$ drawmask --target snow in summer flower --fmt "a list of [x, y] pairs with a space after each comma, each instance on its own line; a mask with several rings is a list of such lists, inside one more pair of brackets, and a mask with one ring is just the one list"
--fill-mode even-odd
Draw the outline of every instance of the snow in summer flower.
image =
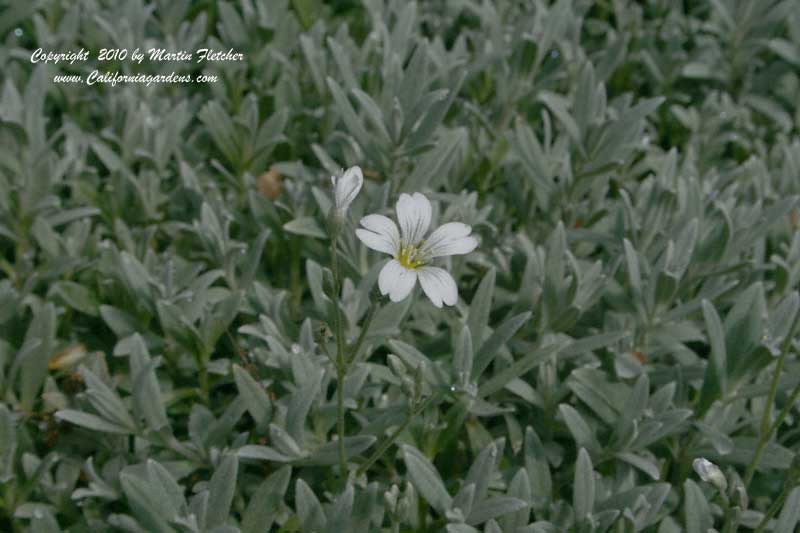
[[331, 179], [334, 189], [335, 212], [340, 218], [344, 215], [352, 202], [358, 194], [362, 187], [363, 183], [363, 175], [360, 166], [353, 166], [346, 170], [341, 177], [332, 176]]
[[386, 216], [374, 214], [363, 217], [360, 222], [363, 227], [356, 230], [357, 237], [369, 248], [388, 254], [393, 257], [382, 269], [379, 275], [378, 284], [382, 295], [389, 295], [392, 302], [399, 302], [409, 295], [418, 280], [424, 292], [435, 306], [454, 305], [458, 298], [457, 286], [451, 275], [444, 269], [430, 265], [435, 258], [469, 253], [477, 247], [477, 241], [471, 234], [471, 226], [458, 222], [450, 222], [442, 225], [426, 236], [431, 222], [432, 209], [429, 200], [419, 192], [412, 194], [401, 194], [396, 207], [397, 217], [400, 228]]

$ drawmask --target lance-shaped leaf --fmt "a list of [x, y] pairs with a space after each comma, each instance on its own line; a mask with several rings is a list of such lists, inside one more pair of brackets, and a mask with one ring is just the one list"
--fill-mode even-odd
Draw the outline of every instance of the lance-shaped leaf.
[[706, 366], [705, 375], [697, 408], [698, 412], [702, 414], [710, 407], [713, 402], [724, 397], [727, 387], [727, 353], [723, 327], [720, 318], [712, 304], [706, 300], [702, 300], [702, 307], [703, 316], [705, 321], [709, 343], [711, 347], [710, 354]]
[[263, 387], [252, 377], [248, 371], [238, 365], [234, 364], [233, 369], [234, 379], [240, 396], [243, 400], [248, 411], [256, 423], [258, 431], [263, 431], [270, 422], [272, 410], [272, 404], [269, 398]]
[[303, 479], [298, 479], [295, 486], [295, 503], [297, 515], [300, 520], [300, 531], [323, 531], [327, 523], [327, 519], [318, 498], [313, 491]]
[[488, 367], [502, 346], [511, 339], [514, 335], [531, 316], [531, 312], [524, 312], [508, 319], [490, 335], [477, 352], [475, 358], [472, 375], [475, 380], [479, 378]]
[[418, 450], [412, 446], [408, 445], [402, 445], [402, 451], [410, 480], [416, 489], [430, 505], [442, 515], [451, 507], [452, 498], [447, 491], [441, 478], [433, 464]]
[[479, 285], [469, 309], [469, 315], [467, 323], [471, 334], [471, 341], [476, 345], [481, 345], [488, 333], [489, 321], [495, 285], [496, 273], [495, 269], [491, 268], [486, 274]]
[[39, 339], [40, 343], [28, 352], [21, 350], [18, 354], [20, 402], [23, 408], [28, 412], [33, 411], [34, 404], [47, 374], [48, 362], [53, 352], [57, 325], [55, 306], [50, 302], [37, 309], [25, 335], [23, 346], [32, 346], [32, 341]]
[[135, 334], [132, 340], [131, 351], [129, 357], [131, 376], [133, 383], [133, 399], [137, 414], [144, 418], [148, 425], [153, 431], [157, 431], [169, 424], [155, 370], [155, 362], [151, 359], [144, 341], [139, 334]]
[[220, 463], [215, 470], [209, 482], [209, 495], [205, 517], [205, 526], [209, 529], [222, 525], [228, 520], [231, 504], [235, 495], [238, 466], [238, 461], [236, 455], [228, 454]]
[[585, 520], [592, 512], [594, 508], [595, 496], [595, 483], [593, 467], [591, 460], [587, 451], [583, 447], [579, 451], [575, 467], [573, 505], [576, 517], [579, 522]]
[[291, 466], [285, 466], [272, 473], [259, 487], [252, 496], [244, 512], [240, 528], [242, 533], [260, 533], [264, 531], [268, 531], [277, 517], [291, 478]]

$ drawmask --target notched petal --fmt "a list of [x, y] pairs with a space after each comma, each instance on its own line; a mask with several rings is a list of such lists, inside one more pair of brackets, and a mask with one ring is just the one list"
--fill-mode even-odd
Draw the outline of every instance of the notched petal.
[[403, 245], [415, 245], [422, 241], [430, 226], [432, 212], [432, 208], [430, 202], [425, 196], [420, 193], [415, 193], [411, 195], [403, 193], [398, 200], [396, 208], [402, 239]]
[[452, 222], [443, 225], [436, 229], [425, 242], [422, 247], [422, 251], [425, 256], [431, 258], [453, 255], [463, 255], [471, 252], [477, 247], [478, 243], [477, 239], [470, 235], [471, 231], [471, 226], [457, 222]]
[[400, 246], [400, 239], [397, 227], [393, 221], [386, 217], [381, 215], [374, 214], [363, 217], [360, 222], [365, 229], [360, 228], [355, 231], [357, 236], [368, 248], [395, 256], [398, 254]]
[[437, 307], [441, 308], [443, 304], [450, 306], [455, 305], [458, 299], [458, 292], [456, 284], [453, 278], [446, 270], [436, 267], [424, 267], [418, 270], [418, 275], [421, 287], [433, 304]]

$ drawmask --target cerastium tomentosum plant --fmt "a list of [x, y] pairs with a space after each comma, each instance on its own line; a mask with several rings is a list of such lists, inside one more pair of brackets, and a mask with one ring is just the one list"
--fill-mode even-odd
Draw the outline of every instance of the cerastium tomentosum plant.
[[[685, 2], [498, 1], [494, 2], [342, 1], [332, 10], [290, 0], [181, 2], [61, 2], [44, 0], [0, 17], [0, 464], [0, 530], [18, 533], [99, 530], [263, 533], [270, 530], [330, 532], [715, 531], [796, 532], [800, 521], [800, 401], [800, 114], [800, 12], [797, 0]], [[56, 83], [96, 71], [101, 47], [152, 46], [172, 51], [207, 46], [244, 53], [244, 60], [191, 66], [189, 61], [144, 61], [134, 69], [144, 75], [210, 73], [218, 84]], [[442, 222], [451, 241], [469, 249], [474, 233], [454, 222], [481, 229], [476, 251], [451, 259], [429, 253]], [[40, 47], [45, 52], [90, 49], [89, 61], [27, 61]], [[394, 212], [401, 195], [411, 214], [408, 225]], [[363, 245], [355, 230], [380, 244], [381, 252]], [[433, 207], [426, 232], [427, 206], [413, 191], [426, 195]], [[119, 56], [107, 68], [129, 69]]]

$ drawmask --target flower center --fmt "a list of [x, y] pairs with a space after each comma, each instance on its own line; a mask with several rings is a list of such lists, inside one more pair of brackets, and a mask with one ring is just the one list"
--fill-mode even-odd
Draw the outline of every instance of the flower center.
[[420, 250], [418, 246], [414, 245], [401, 246], [399, 256], [396, 258], [401, 265], [407, 269], [415, 269], [425, 264], [422, 257], [420, 257]]

